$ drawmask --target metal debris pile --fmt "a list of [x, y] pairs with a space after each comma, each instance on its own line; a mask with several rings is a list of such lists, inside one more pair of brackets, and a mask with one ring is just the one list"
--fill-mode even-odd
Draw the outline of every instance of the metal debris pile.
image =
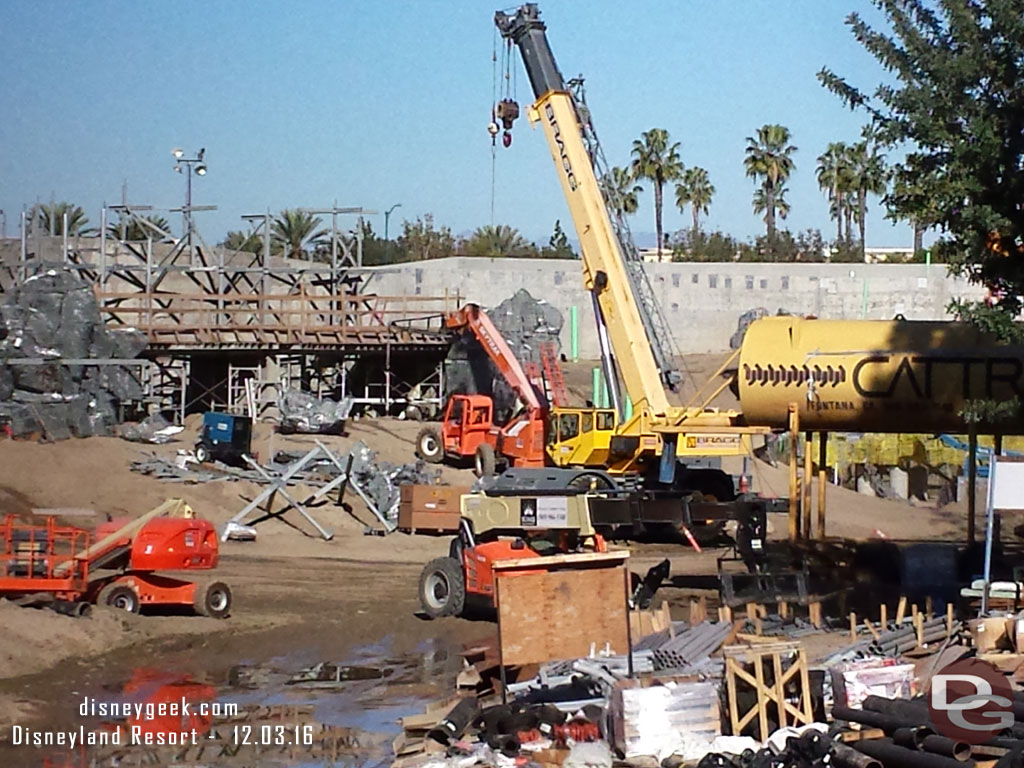
[[143, 397], [139, 365], [114, 363], [133, 360], [148, 346], [146, 336], [135, 329], [107, 328], [91, 287], [71, 272], [52, 270], [29, 277], [4, 294], [0, 307], [0, 424], [13, 436], [37, 435], [48, 441], [111, 434], [113, 426], [119, 422], [121, 406]]
[[173, 437], [183, 431], [184, 427], [173, 425], [158, 412], [148, 416], [138, 423], [125, 423], [119, 431], [119, 436], [126, 441], [156, 444], [164, 444], [171, 441]]
[[280, 397], [279, 408], [281, 417], [280, 430], [285, 433], [295, 433], [342, 434], [353, 407], [353, 398], [348, 396], [339, 401], [318, 398], [306, 392], [294, 389], [286, 389]]
[[[246, 516], [264, 502], [272, 503], [274, 493], [278, 492], [289, 502], [283, 510], [266, 510], [267, 516], [278, 516], [289, 508], [295, 508], [328, 540], [332, 535], [320, 526], [306, 509], [307, 504], [337, 491], [339, 504], [346, 488], [350, 488], [358, 494], [386, 531], [393, 531], [397, 527], [400, 487], [404, 484], [439, 484], [441, 471], [418, 460], [415, 464], [396, 464], [377, 460], [377, 453], [359, 440], [346, 452], [338, 455], [317, 440], [316, 446], [303, 456], [279, 452], [268, 465], [260, 465], [247, 456], [248, 470], [217, 462], [198, 465], [193, 456], [180, 452], [177, 462], [155, 455], [131, 463], [131, 470], [166, 481], [190, 484], [217, 481], [248, 481], [269, 487], [232, 519], [233, 530], [249, 529], [243, 523]], [[296, 499], [288, 489], [301, 485], [316, 491], [306, 500]], [[252, 538], [250, 531], [246, 530], [245, 538]]]

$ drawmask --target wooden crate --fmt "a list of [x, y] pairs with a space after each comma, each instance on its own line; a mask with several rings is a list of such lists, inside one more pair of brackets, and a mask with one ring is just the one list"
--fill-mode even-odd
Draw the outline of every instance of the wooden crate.
[[400, 496], [398, 529], [402, 531], [432, 533], [457, 533], [460, 517], [460, 497], [470, 491], [468, 486], [447, 486], [406, 484], [400, 487]]
[[518, 665], [588, 657], [592, 648], [600, 650], [607, 646], [612, 654], [627, 654], [630, 648], [628, 609], [629, 573], [625, 563], [629, 555], [628, 551], [570, 554], [494, 562], [500, 657], [502, 666]]

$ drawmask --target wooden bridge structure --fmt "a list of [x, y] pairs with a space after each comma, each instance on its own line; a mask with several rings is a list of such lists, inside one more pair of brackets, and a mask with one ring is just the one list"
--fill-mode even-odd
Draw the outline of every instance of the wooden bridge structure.
[[149, 406], [180, 413], [219, 407], [261, 415], [274, 407], [283, 387], [299, 388], [321, 396], [353, 396], [360, 406], [382, 412], [413, 406], [430, 411], [440, 407], [444, 399], [443, 360], [451, 341], [442, 319], [462, 303], [459, 294], [390, 296], [373, 292], [374, 269], [362, 266], [362, 237], [338, 228], [338, 215], [358, 215], [362, 209], [334, 209], [329, 244], [319, 250], [316, 261], [285, 259], [271, 254], [269, 213], [246, 217], [265, 246], [257, 253], [208, 246], [195, 231], [191, 246], [186, 239], [161, 243], [156, 235], [140, 242], [108, 237], [107, 220], [116, 213], [123, 223], [140, 220], [147, 206], [111, 206], [102, 210], [100, 233], [94, 237], [51, 236], [35, 230], [24, 217], [19, 240], [0, 241], [0, 287], [54, 267], [73, 271], [92, 285], [102, 314], [110, 325], [137, 328], [150, 340], [144, 355], [152, 363], [146, 377]]

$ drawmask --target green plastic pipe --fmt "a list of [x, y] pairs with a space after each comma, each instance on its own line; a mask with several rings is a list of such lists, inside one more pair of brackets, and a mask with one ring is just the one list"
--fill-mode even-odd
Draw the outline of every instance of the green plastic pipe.
[[609, 393], [606, 380], [601, 370], [600, 385], [600, 402], [599, 407], [604, 408], [609, 408]]
[[578, 308], [574, 305], [570, 307], [570, 355], [573, 362], [578, 361], [579, 355], [579, 338], [578, 315]]
[[592, 370], [592, 396], [591, 401], [595, 407], [600, 407], [600, 401], [599, 401], [601, 386], [601, 371], [600, 367], [594, 367]]

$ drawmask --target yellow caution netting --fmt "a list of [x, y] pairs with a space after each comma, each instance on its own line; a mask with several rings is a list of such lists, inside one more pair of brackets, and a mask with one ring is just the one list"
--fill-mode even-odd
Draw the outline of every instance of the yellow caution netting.
[[[839, 466], [868, 463], [878, 466], [898, 466], [904, 461], [911, 461], [924, 466], [937, 467], [945, 464], [962, 466], [967, 458], [967, 436], [951, 436], [965, 445], [963, 449], [949, 445], [933, 435], [919, 434], [830, 434], [826, 448], [827, 464], [834, 467], [838, 461]], [[1008, 437], [1003, 440], [1003, 451], [1024, 453], [1024, 437]], [[990, 447], [994, 444], [991, 437], [979, 436], [979, 446]], [[820, 435], [815, 434], [812, 456], [817, 457]]]

